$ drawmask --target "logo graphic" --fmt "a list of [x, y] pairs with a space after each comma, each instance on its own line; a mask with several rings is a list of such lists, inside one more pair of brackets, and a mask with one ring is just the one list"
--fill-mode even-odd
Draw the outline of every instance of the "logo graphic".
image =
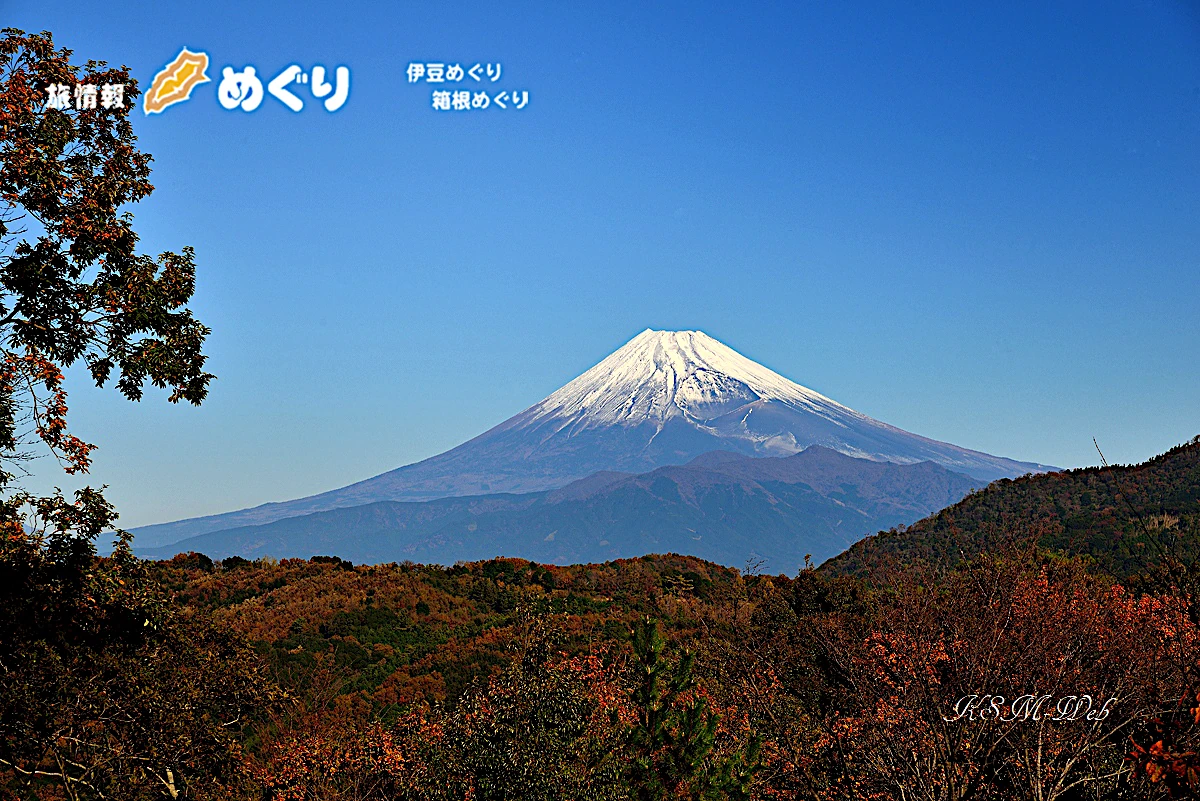
[[256, 76], [256, 69], [252, 66], [246, 66], [242, 72], [235, 72], [231, 66], [225, 66], [222, 71], [222, 79], [218, 87], [218, 99], [223, 108], [231, 111], [239, 106], [245, 111], [253, 111], [261, 104], [263, 97], [263, 89], [261, 80]]
[[160, 71], [156, 75], [150, 88], [146, 93], [144, 99], [144, 113], [147, 115], [161, 112], [171, 105], [187, 100], [195, 86], [212, 80], [205, 74], [209, 61], [208, 54], [201, 52], [191, 52], [185, 46], [177, 56]]

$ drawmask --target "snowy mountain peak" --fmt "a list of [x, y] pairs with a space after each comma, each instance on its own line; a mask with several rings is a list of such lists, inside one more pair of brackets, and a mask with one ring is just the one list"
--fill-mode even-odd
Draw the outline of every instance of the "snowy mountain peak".
[[137, 533], [141, 545], [162, 544], [202, 533], [379, 501], [420, 501], [453, 496], [524, 493], [557, 488], [601, 471], [646, 472], [666, 465], [682, 465], [706, 452], [731, 451], [751, 456], [790, 455], [816, 444], [850, 456], [899, 463], [930, 461], [984, 481], [1046, 469], [1044, 465], [1014, 461], [923, 437], [872, 419], [792, 381], [747, 358], [701, 331], [645, 331], [590, 369], [543, 400], [476, 437], [444, 453], [320, 495], [225, 514], [151, 527]]
[[594, 426], [660, 424], [678, 417], [697, 425], [760, 401], [775, 401], [828, 418], [862, 418], [858, 413], [751, 360], [701, 331], [658, 331], [647, 329], [588, 371], [573, 380], [522, 415], [525, 425], [541, 423], [550, 417], [569, 421], [575, 431]]

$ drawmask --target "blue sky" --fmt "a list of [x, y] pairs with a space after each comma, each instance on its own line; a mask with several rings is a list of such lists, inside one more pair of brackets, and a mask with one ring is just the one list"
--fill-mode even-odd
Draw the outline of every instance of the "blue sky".
[[[128, 64], [144, 86], [184, 46], [210, 54], [210, 75], [249, 63], [270, 77], [291, 63], [351, 68], [352, 96], [337, 114], [312, 106], [295, 115], [269, 96], [255, 113], [225, 111], [216, 101], [216, 80], [157, 117], [136, 116], [135, 131], [154, 158], [156, 193], [134, 209], [146, 252], [195, 246], [200, 267], [195, 311], [212, 329], [210, 367], [219, 377], [202, 409], [168, 406], [156, 392], [138, 405], [75, 382], [75, 431], [101, 444], [91, 481], [108, 484], [126, 527], [237, 508], [331, 489], [445, 450], [537, 401], [645, 328], [699, 328], [781, 373], [874, 417], [918, 433], [997, 454], [1068, 467], [1097, 462], [1092, 437], [1118, 462], [1140, 461], [1200, 432], [1200, 10], [1186, 2], [844, 3], [287, 3], [123, 4], [100, 13], [91, 4], [1, 1], [3, 24], [51, 32], [78, 57]], [[430, 87], [402, 77], [409, 61], [501, 62], [499, 89], [530, 91], [524, 110], [442, 113], [430, 109]], [[42, 483], [67, 484], [44, 463]]]

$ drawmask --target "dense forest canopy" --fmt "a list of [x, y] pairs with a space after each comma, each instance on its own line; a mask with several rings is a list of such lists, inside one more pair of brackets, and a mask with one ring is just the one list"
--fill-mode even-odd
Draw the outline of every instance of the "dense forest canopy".
[[[1191, 714], [1197, 650], [1194, 608], [1178, 593], [1133, 594], [1076, 560], [1049, 553], [1017, 552], [966, 561], [951, 571], [910, 570], [873, 583], [806, 570], [794, 577], [756, 575], [681, 556], [655, 556], [606, 564], [562, 567], [505, 559], [443, 567], [408, 564], [356, 566], [339, 559], [213, 562], [200, 555], [180, 556], [152, 567], [177, 602], [252, 641], [288, 699], [260, 724], [248, 759], [253, 778], [281, 798], [527, 798], [613, 797], [894, 798], [1143, 798], [1170, 785], [1165, 765], [1176, 764], [1194, 735]], [[703, 698], [705, 715], [675, 703], [663, 743], [678, 737], [703, 743], [703, 757], [650, 764], [636, 744], [645, 742], [645, 643], [638, 640], [647, 617], [658, 621], [666, 641], [659, 657], [692, 678], [676, 699]], [[1022, 693], [1046, 693], [1057, 710], [1067, 696], [1089, 694], [1099, 707], [1113, 699], [1105, 720], [952, 720], [958, 699], [980, 692], [1006, 697], [1009, 715]], [[538, 778], [518, 791], [496, 778], [519, 774]], [[384, 742], [395, 763], [363, 757]], [[671, 785], [665, 794], [646, 794], [654, 781]]]
[[1189, 548], [1196, 540], [1194, 525], [1200, 513], [1200, 436], [1140, 465], [1085, 468], [999, 480], [956, 504], [909, 527], [890, 530], [861, 540], [847, 551], [823, 564], [821, 570], [832, 575], [860, 574], [918, 560], [948, 565], [993, 549], [1029, 542], [1049, 550], [1090, 557], [1099, 569], [1123, 580], [1138, 576], [1148, 568], [1176, 558], [1190, 565], [1197, 555]]

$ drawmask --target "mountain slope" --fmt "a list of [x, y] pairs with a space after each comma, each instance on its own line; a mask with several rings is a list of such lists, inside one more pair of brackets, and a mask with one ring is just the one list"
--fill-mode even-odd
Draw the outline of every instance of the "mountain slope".
[[527, 493], [559, 487], [599, 471], [642, 472], [687, 461], [708, 451], [728, 450], [750, 455], [788, 455], [816, 443], [848, 455], [898, 463], [933, 462], [984, 481], [1044, 470], [1046, 466], [1002, 458], [928, 439], [877, 421], [774, 373], [699, 331], [646, 331], [544, 400], [477, 437], [444, 453], [337, 490], [306, 498], [219, 515], [135, 529], [137, 541], [144, 546], [160, 545], [202, 533], [383, 500], [410, 501], [505, 492]]
[[917, 519], [962, 497], [980, 482], [929, 462], [901, 465], [853, 458], [819, 446], [791, 456], [756, 458], [734, 453], [707, 454], [685, 465], [659, 468], [644, 474], [600, 473], [556, 490], [520, 495], [469, 496], [422, 502], [379, 502], [201, 535], [162, 549], [138, 549], [143, 556], [167, 557], [194, 549], [214, 558], [272, 556], [279, 558], [332, 554], [357, 562], [420, 561], [446, 564], [501, 555], [555, 563], [594, 562], [653, 553], [686, 553], [729, 565], [742, 565], [750, 557], [766, 558], [771, 569], [793, 572], [810, 552], [819, 560], [833, 555], [872, 530]]
[[1123, 578], [1143, 569], [1154, 558], [1155, 544], [1146, 541], [1146, 529], [1167, 523], [1163, 538], [1170, 540], [1200, 515], [1200, 437], [1138, 466], [1093, 467], [999, 481], [952, 506], [901, 531], [886, 531], [865, 539], [820, 567], [823, 572], [861, 575], [894, 563], [907, 564], [920, 560], [952, 563], [1006, 543], [1032, 538], [1044, 547], [1074, 555], [1089, 554], [1102, 569]]

